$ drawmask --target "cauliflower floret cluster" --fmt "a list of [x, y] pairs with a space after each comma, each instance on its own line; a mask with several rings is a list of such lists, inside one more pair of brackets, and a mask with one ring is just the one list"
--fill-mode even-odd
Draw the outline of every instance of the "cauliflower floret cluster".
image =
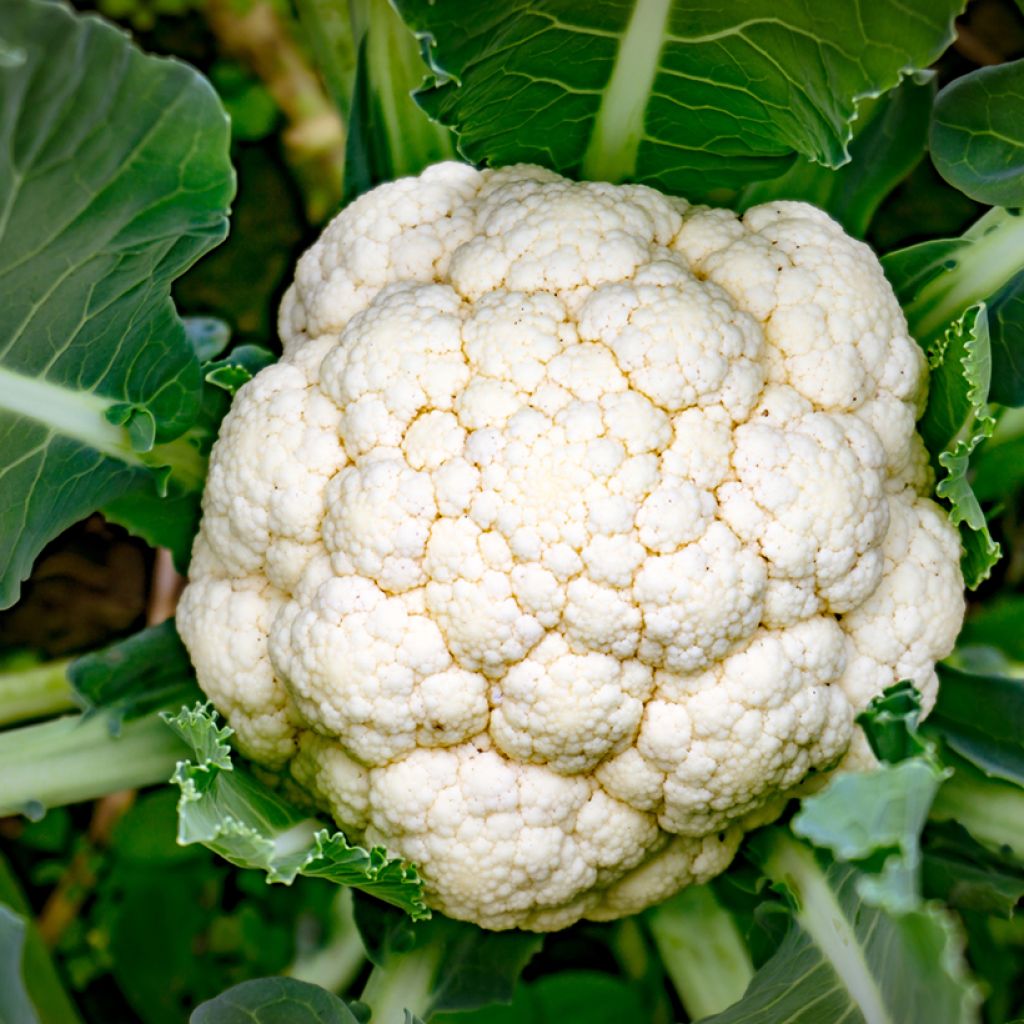
[[694, 206], [644, 187], [572, 182], [533, 166], [486, 170], [445, 163], [366, 194], [338, 216], [301, 260], [280, 314], [284, 357], [240, 390], [212, 455], [200, 535], [177, 621], [204, 689], [236, 730], [240, 748], [256, 761], [291, 774], [351, 834], [417, 863], [435, 908], [491, 928], [549, 929], [632, 913], [728, 866], [744, 830], [777, 815], [784, 796], [813, 774], [870, 758], [853, 716], [887, 685], [906, 677], [933, 703], [936, 660], [950, 651], [963, 614], [958, 536], [927, 494], [928, 461], [914, 426], [925, 388], [924, 362], [876, 258], [817, 208], [783, 201], [736, 213]]

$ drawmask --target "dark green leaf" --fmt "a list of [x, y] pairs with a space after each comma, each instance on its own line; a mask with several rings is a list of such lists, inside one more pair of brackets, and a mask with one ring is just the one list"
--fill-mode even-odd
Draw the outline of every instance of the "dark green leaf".
[[877, 98], [863, 99], [858, 106], [857, 118], [853, 125], [854, 135], [849, 145], [850, 161], [836, 169], [800, 157], [782, 177], [750, 185], [744, 189], [739, 204], [742, 210], [758, 203], [784, 199], [810, 202], [828, 211], [852, 235], [862, 238], [882, 201], [911, 171], [924, 155], [932, 102], [935, 92], [934, 72], [921, 72], [907, 77], [894, 89]]
[[[979, 449], [971, 464], [972, 489], [980, 502], [992, 502], [1011, 498], [1024, 484], [1024, 435], [1019, 435], [997, 443], [998, 429], [997, 436]], [[1022, 639], [1019, 633], [1016, 637], [1008, 634], [1005, 638], [1011, 644]], [[975, 642], [965, 639], [965, 643]]]
[[154, 710], [192, 704], [201, 697], [188, 655], [178, 636], [173, 619], [72, 661], [67, 672], [86, 710], [107, 715], [112, 728], [116, 731], [122, 721], [139, 717]]
[[942, 90], [935, 104], [930, 139], [932, 157], [940, 173], [958, 189], [977, 201], [998, 206], [1015, 207], [1024, 205], [1024, 59], [1008, 63], [980, 68], [955, 80]]
[[276, 361], [276, 356], [267, 349], [259, 346], [246, 344], [238, 346], [223, 358], [204, 364], [203, 369], [204, 380], [234, 395], [241, 386], [246, 383], [262, 369]]
[[1001, 676], [986, 676], [969, 674], [941, 664], [938, 668], [941, 680], [938, 701], [928, 721], [930, 728], [937, 731], [947, 745], [987, 774], [1024, 786], [1024, 680]]
[[990, 395], [991, 400], [1008, 406], [1024, 406], [1024, 271], [1016, 274], [988, 299], [987, 303], [993, 371]]
[[74, 16], [63, 5], [35, 0], [0, 0], [0, 47], [10, 58], [0, 63], [0, 302], [6, 326], [0, 345], [0, 461], [4, 497], [0, 505], [0, 606], [11, 604], [40, 547], [63, 528], [131, 487], [153, 467], [167, 467], [195, 487], [201, 478], [192, 447], [174, 440], [192, 423], [199, 401], [199, 365], [169, 296], [170, 282], [225, 236], [227, 207], [233, 192], [226, 119], [210, 87], [185, 65], [142, 56], [121, 33], [95, 18]]
[[300, 874], [362, 889], [405, 910], [415, 919], [426, 919], [431, 915], [423, 901], [421, 882], [413, 866], [389, 857], [381, 846], [369, 850], [350, 845], [340, 832], [331, 833], [324, 825], [253, 774], [242, 764], [234, 764], [227, 741], [232, 730], [218, 727], [213, 713], [201, 705], [164, 718], [192, 749], [194, 760], [180, 762], [174, 778], [180, 789], [178, 842], [201, 843], [237, 866], [266, 871], [267, 881], [289, 884]]
[[1009, 918], [1024, 895], [1024, 871], [1004, 862], [972, 838], [965, 829], [953, 822], [931, 824], [925, 833], [923, 847], [922, 885], [925, 898], [937, 898], [957, 909], [973, 910]]
[[473, 1012], [431, 1018], [438, 1024], [623, 1024], [627, 1022], [639, 1022], [649, 1019], [642, 997], [636, 986], [620, 978], [590, 970], [560, 972], [517, 987], [512, 1003], [506, 1006], [489, 1006]]
[[921, 755], [932, 755], [935, 746], [922, 738], [918, 731], [922, 711], [920, 696], [913, 684], [906, 680], [902, 680], [887, 688], [872, 700], [866, 709], [857, 716], [857, 723], [862, 727], [876, 757], [881, 761], [893, 764]]
[[959, 641], [960, 645], [991, 645], [1006, 653], [1012, 659], [1024, 662], [1024, 594], [1004, 593], [971, 609], [963, 627]]
[[432, 1012], [444, 1010], [469, 1010], [495, 1003], [506, 1003], [512, 1000], [516, 984], [525, 966], [541, 949], [544, 939], [542, 935], [517, 931], [495, 932], [482, 930], [472, 925], [439, 918], [429, 924], [416, 927], [438, 932], [444, 946], [444, 955], [434, 982], [431, 1004]]
[[453, 139], [448, 130], [430, 120], [412, 99], [412, 91], [421, 83], [426, 72], [415, 39], [389, 4], [365, 0], [355, 0], [352, 6], [359, 41], [352, 101], [347, 129], [344, 198], [346, 203], [379, 183], [418, 173], [431, 164], [454, 157]]
[[962, 6], [959, 0], [915, 0], [896, 18], [885, 0], [862, 0], [854, 4], [809, 4], [796, 0], [750, 0], [718, 6], [656, 0], [568, 5], [557, 0], [517, 0], [501, 4], [455, 0], [396, 0], [401, 14], [422, 38], [434, 75], [417, 97], [430, 115], [456, 130], [460, 149], [469, 160], [499, 165], [522, 161], [539, 163], [575, 177], [615, 181], [632, 180], [691, 197], [780, 174], [797, 154], [833, 167], [844, 164], [857, 100], [893, 88], [905, 73], [930, 65], [952, 38], [952, 19]]
[[773, 882], [786, 888], [795, 902], [794, 925], [773, 957], [758, 971], [741, 1001], [722, 1013], [707, 1019], [702, 1024], [816, 1024], [842, 1021], [848, 1024], [900, 1024], [911, 1021], [927, 1021], [931, 1024], [969, 1024], [975, 1020], [979, 994], [968, 980], [961, 954], [961, 941], [954, 925], [941, 910], [931, 907], [896, 915], [867, 904], [862, 897], [859, 871], [839, 863], [823, 868], [810, 850], [780, 829], [772, 829], [754, 841], [750, 849]]
[[340, 998], [318, 986], [291, 978], [271, 977], [242, 982], [213, 999], [200, 1005], [190, 1016], [188, 1024], [359, 1024], [357, 1019]]

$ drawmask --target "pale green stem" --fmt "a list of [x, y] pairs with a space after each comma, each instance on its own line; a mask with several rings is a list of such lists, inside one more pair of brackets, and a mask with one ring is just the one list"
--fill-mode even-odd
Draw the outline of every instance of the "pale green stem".
[[925, 342], [970, 307], [990, 297], [1024, 267], [1024, 214], [996, 207], [983, 216], [963, 237], [973, 244], [958, 255], [958, 264], [954, 270], [939, 275], [929, 282], [906, 308], [908, 319], [915, 325], [919, 341]]
[[95, 799], [113, 792], [168, 781], [179, 760], [188, 755], [186, 746], [156, 714], [124, 723], [118, 736], [111, 735], [106, 717], [73, 715], [0, 733], [0, 816], [22, 813], [36, 819], [48, 808]]
[[344, 992], [352, 984], [366, 960], [365, 950], [353, 916], [352, 891], [349, 887], [339, 887], [332, 903], [332, 934], [330, 939], [323, 947], [301, 955], [286, 969], [285, 974], [296, 979], [317, 985], [329, 991], [339, 994]]
[[865, 1024], [894, 1024], [886, 1008], [882, 994], [865, 958], [863, 948], [851, 921], [844, 911], [810, 848], [780, 829], [775, 829], [771, 850], [761, 866], [774, 882], [784, 884], [796, 898], [798, 905], [795, 917], [828, 962], [860, 1011]]
[[694, 886], [684, 890], [652, 911], [648, 917], [649, 927], [665, 968], [687, 1013], [695, 1020], [721, 1012], [742, 997], [754, 973], [749, 952], [733, 917], [721, 906], [709, 886]]
[[671, 0], [637, 0], [619, 46], [613, 70], [603, 95], [591, 138], [582, 160], [582, 176], [588, 179], [618, 182], [635, 176], [639, 148], [643, 139], [645, 114], [658, 69], [671, 7]]
[[77, 705], [66, 671], [70, 659], [41, 664], [16, 671], [0, 672], [0, 727], [36, 718], [40, 718], [75, 709]]
[[427, 1020], [432, 996], [433, 983], [444, 952], [443, 941], [434, 941], [417, 947], [408, 952], [392, 954], [383, 966], [375, 966], [359, 999], [371, 1009], [371, 1024], [403, 1024], [406, 1009], [423, 1020]]

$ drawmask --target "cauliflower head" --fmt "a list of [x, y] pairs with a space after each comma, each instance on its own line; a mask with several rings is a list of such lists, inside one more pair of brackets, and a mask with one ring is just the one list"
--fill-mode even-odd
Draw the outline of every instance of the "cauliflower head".
[[771, 819], [809, 775], [871, 761], [853, 716], [891, 682], [911, 678], [930, 707], [936, 695], [935, 661], [949, 652], [964, 614], [957, 534], [930, 499], [928, 458], [915, 428], [926, 385], [924, 361], [875, 256], [816, 207], [789, 201], [756, 206], [740, 217], [632, 185], [577, 183], [531, 165], [481, 171], [451, 162], [371, 191], [345, 209], [301, 259], [280, 313], [284, 357], [240, 389], [212, 454], [201, 528], [177, 621], [204, 690], [236, 729], [238, 746], [255, 761], [288, 774], [349, 833], [417, 863], [435, 908], [486, 927], [545, 930], [632, 913], [727, 867], [745, 830]]

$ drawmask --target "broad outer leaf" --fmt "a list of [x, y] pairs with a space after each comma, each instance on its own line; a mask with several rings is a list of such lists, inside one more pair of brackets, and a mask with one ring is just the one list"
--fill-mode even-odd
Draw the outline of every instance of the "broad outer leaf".
[[422, 39], [434, 76], [417, 96], [429, 115], [457, 131], [460, 151], [471, 161], [499, 165], [523, 161], [539, 163], [571, 176], [610, 181], [634, 180], [692, 197], [780, 174], [797, 154], [833, 167], [845, 163], [857, 100], [893, 88], [904, 74], [929, 65], [952, 40], [952, 20], [963, 5], [961, 0], [909, 0], [896, 11], [888, 0], [859, 0], [827, 4], [798, 0], [736, 0], [732, 3], [697, 5], [676, 0], [602, 0], [584, 5], [561, 0], [395, 0], [401, 14]]
[[429, 919], [430, 912], [423, 901], [422, 884], [413, 866], [389, 857], [381, 846], [368, 850], [349, 844], [341, 832], [332, 832], [240, 764], [235, 766], [227, 741], [233, 730], [219, 727], [212, 712], [200, 704], [193, 709], [183, 708], [176, 716], [163, 716], [176, 733], [193, 749], [194, 760], [179, 762], [173, 780], [180, 788], [178, 841], [183, 844], [201, 843], [237, 866], [265, 870], [268, 882], [291, 883], [298, 874], [316, 877], [361, 889], [406, 911], [414, 919]]
[[287, 977], [269, 977], [244, 981], [196, 1008], [189, 1018], [189, 1024], [360, 1024], [358, 1019], [340, 998], [317, 985]]
[[226, 213], [235, 186], [228, 158], [229, 124], [212, 90], [199, 75], [180, 63], [142, 56], [123, 34], [94, 17], [78, 17], [59, 4], [37, 0], [0, 0], [0, 220], [0, 607], [13, 602], [37, 552], [54, 534], [127, 489], [147, 468], [189, 461], [191, 453], [160, 450], [189, 426], [199, 407], [199, 366], [169, 295], [171, 281], [226, 235]]
[[753, 842], [751, 853], [774, 883], [790, 891], [795, 903], [794, 924], [777, 951], [757, 973], [741, 1001], [722, 1013], [706, 1019], [703, 1024], [810, 1024], [835, 1021], [847, 1024], [905, 1024], [910, 1021], [926, 1021], [930, 1024], [969, 1024], [975, 1020], [979, 994], [967, 979], [958, 933], [942, 911], [931, 907], [896, 915], [864, 903], [858, 870], [838, 863], [823, 869], [810, 849], [779, 829], [772, 829]]
[[800, 157], [782, 177], [752, 184], [743, 191], [739, 205], [743, 210], [759, 203], [784, 199], [805, 201], [826, 209], [854, 237], [863, 237], [876, 211], [884, 199], [912, 170], [924, 155], [930, 114], [935, 92], [935, 72], [927, 71], [906, 77], [899, 86], [878, 98], [861, 100], [849, 149], [850, 161], [839, 168], [832, 168]]
[[953, 81], [939, 94], [934, 109], [930, 137], [932, 158], [941, 175], [955, 187], [977, 201], [997, 206], [1014, 207], [1024, 206], [1024, 59], [1009, 63], [980, 68]]
[[[141, 479], [136, 486], [103, 507], [104, 517], [122, 526], [154, 547], [169, 548], [179, 573], [186, 573], [201, 514], [201, 492], [195, 488], [181, 488], [172, 476], [166, 493], [162, 493], [157, 481], [151, 477]], [[258, 345], [239, 345], [224, 357], [204, 361], [202, 365], [203, 380], [200, 409], [196, 419], [183, 438], [204, 461], [217, 435], [221, 421], [228, 410], [231, 396], [261, 369], [275, 360], [274, 354]], [[214, 347], [221, 340], [215, 333], [210, 339], [192, 339], [194, 344], [210, 341]]]

